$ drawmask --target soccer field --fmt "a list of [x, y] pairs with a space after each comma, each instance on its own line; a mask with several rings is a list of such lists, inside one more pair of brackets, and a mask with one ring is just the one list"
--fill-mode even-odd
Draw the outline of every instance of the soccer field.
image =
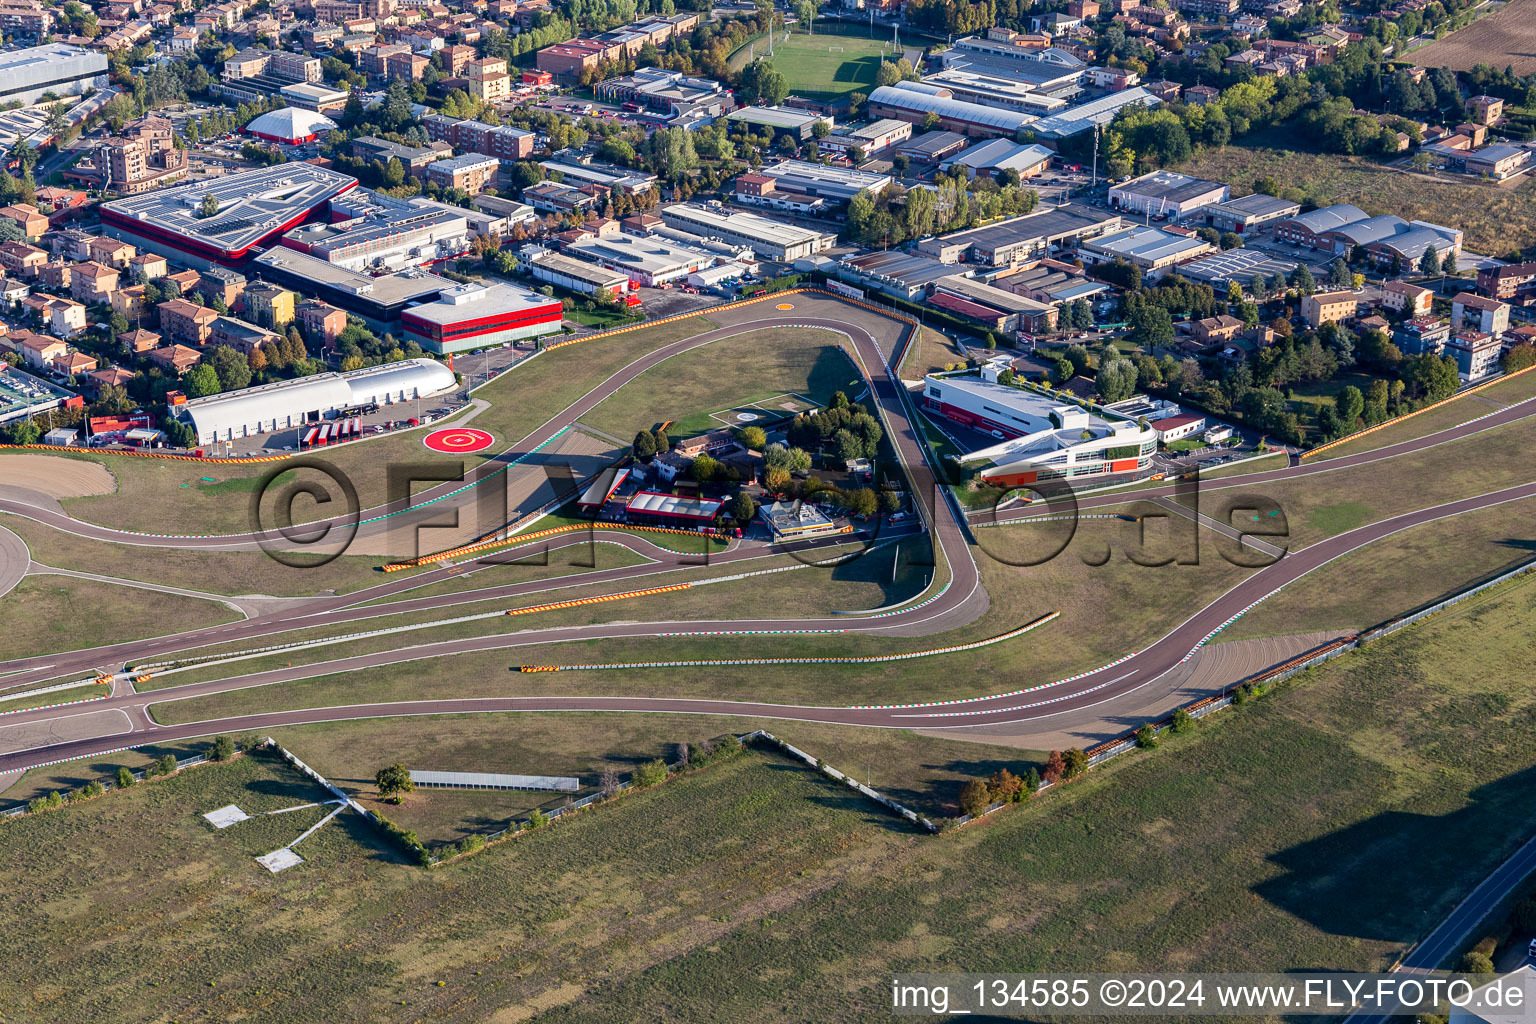
[[[836, 96], [857, 90], [867, 92], [875, 87], [877, 72], [882, 56], [890, 60], [891, 41], [837, 35], [805, 34], [797, 32], [786, 39], [782, 38], [775, 42], [773, 64], [786, 77], [790, 92], [802, 95]], [[752, 49], [744, 48], [733, 55], [731, 65], [739, 67], [746, 63], [749, 56], [767, 57], [767, 39], [760, 39]]]

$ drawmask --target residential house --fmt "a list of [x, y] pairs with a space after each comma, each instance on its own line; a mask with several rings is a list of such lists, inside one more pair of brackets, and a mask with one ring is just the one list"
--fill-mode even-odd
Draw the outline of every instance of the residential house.
[[158, 307], [162, 332], [170, 339], [185, 342], [201, 347], [208, 343], [213, 323], [220, 316], [213, 309], [198, 305], [185, 299], [178, 298], [161, 302]]
[[1490, 298], [1463, 291], [1452, 298], [1452, 329], [1468, 328], [1498, 337], [1508, 330], [1511, 308], [1509, 304]]
[[1319, 293], [1304, 297], [1302, 305], [1302, 314], [1305, 322], [1315, 329], [1328, 322], [1342, 322], [1355, 316], [1358, 310], [1359, 296], [1353, 292], [1340, 291]]
[[148, 353], [149, 359], [158, 366], [180, 377], [196, 365], [201, 360], [201, 353], [195, 349], [178, 344], [174, 344], [155, 349]]
[[83, 386], [99, 398], [105, 388], [110, 387], [126, 388], [130, 382], [138, 376], [137, 372], [120, 367], [110, 367], [90, 372]]
[[61, 356], [55, 358], [52, 363], [53, 369], [62, 374], [69, 377], [78, 377], [97, 369], [99, 364], [97, 359], [85, 353], [77, 351], [69, 351]]
[[1196, 321], [1193, 325], [1193, 333], [1195, 338], [1209, 345], [1229, 342], [1241, 332], [1244, 326], [1244, 321], [1226, 314], [1216, 316]]
[[119, 270], [94, 261], [88, 261], [74, 266], [70, 287], [71, 293], [76, 299], [89, 305], [110, 303], [112, 293], [118, 288]]
[[1387, 281], [1381, 287], [1382, 295], [1381, 306], [1405, 318], [1414, 318], [1427, 315], [1430, 311], [1433, 294], [1431, 289], [1400, 281]]
[[269, 282], [258, 282], [247, 287], [244, 298], [246, 316], [252, 322], [268, 328], [280, 330], [294, 320], [296, 295], [292, 292]]
[[134, 355], [142, 355], [160, 346], [163, 338], [157, 333], [141, 329], [135, 329], [118, 335], [117, 339], [127, 353]]
[[110, 302], [112, 310], [131, 322], [140, 321], [147, 313], [146, 286], [141, 284], [117, 289], [111, 293]]
[[130, 262], [137, 254], [136, 248], [132, 245], [114, 238], [102, 237], [93, 240], [89, 245], [89, 259], [119, 270], [126, 269]]
[[0, 208], [0, 216], [16, 224], [26, 239], [35, 240], [49, 229], [49, 219], [33, 205], [19, 203]]
[[0, 243], [0, 264], [9, 276], [29, 278], [35, 277], [39, 268], [48, 261], [48, 253], [42, 249], [17, 240]]
[[333, 347], [335, 340], [347, 325], [347, 319], [344, 311], [319, 300], [308, 300], [298, 304], [295, 308], [295, 316], [307, 339], [327, 349]]

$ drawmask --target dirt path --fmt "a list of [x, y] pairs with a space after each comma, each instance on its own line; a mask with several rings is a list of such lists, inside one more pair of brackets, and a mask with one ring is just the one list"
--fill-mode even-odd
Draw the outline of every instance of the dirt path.
[[108, 469], [100, 463], [57, 456], [34, 454], [6, 454], [0, 461], [0, 483], [42, 492], [55, 499], [111, 494], [116, 490], [116, 480]]

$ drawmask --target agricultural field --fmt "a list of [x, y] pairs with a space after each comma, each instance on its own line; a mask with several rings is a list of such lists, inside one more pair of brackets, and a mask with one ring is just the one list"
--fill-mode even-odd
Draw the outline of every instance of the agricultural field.
[[1501, 69], [1511, 65], [1518, 76], [1536, 72], [1536, 0], [1511, 0], [1501, 10], [1412, 52], [1412, 61], [1420, 67], [1444, 67], [1456, 70], [1469, 70], [1479, 63]]
[[[1205, 970], [1383, 970], [1536, 828], [1527, 792], [1536, 763], [1536, 698], [1526, 685], [1535, 579], [1499, 589], [1286, 683], [1273, 692], [974, 826], [929, 838], [774, 753], [755, 750], [432, 871], [409, 866], [361, 820], [345, 814], [297, 847], [306, 862], [272, 877], [251, 859], [290, 840], [319, 816], [312, 810], [255, 819], [215, 832], [199, 816], [226, 803], [261, 812], [316, 799], [320, 791], [268, 756], [203, 767], [86, 802], [0, 824], [13, 856], [0, 871], [0, 904], [16, 969], [0, 977], [0, 1013], [34, 1023], [242, 1018], [472, 1022], [541, 1018], [563, 1023], [861, 1021], [881, 1013], [891, 971], [1154, 969], [1196, 962]], [[665, 726], [645, 738], [585, 715], [575, 727], [505, 716], [510, 755], [554, 740], [551, 728], [587, 734], [586, 758], [655, 756], [659, 732], [683, 739], [707, 734], [715, 722]], [[495, 727], [477, 729], [436, 749], [441, 756], [496, 756]], [[890, 754], [941, 764], [948, 752], [902, 737]], [[378, 737], [353, 735], [364, 757], [387, 753]], [[291, 743], [314, 745], [313, 732], [292, 729]], [[346, 756], [336, 747], [313, 750], [316, 760]], [[408, 741], [414, 757], [434, 750], [420, 738]]]
[[1500, 257], [1513, 249], [1536, 246], [1536, 183], [1527, 175], [1503, 185], [1428, 176], [1386, 167], [1365, 158], [1292, 150], [1272, 134], [1252, 143], [1205, 150], [1179, 170], [1189, 174], [1232, 183], [1234, 196], [1253, 191], [1255, 179], [1270, 178], [1282, 189], [1297, 189], [1313, 204], [1351, 203], [1372, 214], [1393, 214], [1408, 220], [1420, 219], [1459, 227], [1464, 231], [1465, 247], [1471, 251]]

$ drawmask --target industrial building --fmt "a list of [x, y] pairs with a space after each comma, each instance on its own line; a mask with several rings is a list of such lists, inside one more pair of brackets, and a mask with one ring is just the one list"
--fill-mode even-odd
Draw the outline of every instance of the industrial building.
[[917, 125], [925, 124], [930, 113], [938, 117], [938, 128], [972, 137], [1011, 137], [1037, 119], [1035, 114], [1005, 109], [955, 99], [946, 88], [916, 82], [902, 82], [895, 85], [877, 87], [869, 95], [867, 110], [869, 117], [898, 119]]
[[440, 354], [466, 351], [528, 339], [560, 331], [563, 315], [561, 301], [506, 282], [489, 284], [476, 282], [444, 290], [435, 301], [410, 307], [402, 313], [401, 322], [408, 338], [418, 342], [423, 349]]
[[909, 122], [887, 118], [853, 128], [845, 128], [839, 132], [827, 136], [818, 142], [818, 153], [850, 158], [854, 149], [860, 150], [866, 158], [879, 154], [910, 138], [912, 134], [912, 126]]
[[171, 408], [174, 415], [194, 428], [199, 445], [242, 438], [316, 423], [341, 410], [371, 404], [386, 405], [440, 394], [457, 386], [454, 373], [442, 364], [425, 358], [378, 365], [344, 373], [322, 373], [191, 400]]
[[716, 260], [712, 255], [671, 243], [660, 238], [622, 234], [604, 238], [597, 238], [576, 242], [567, 246], [566, 251], [581, 258], [624, 273], [631, 279], [652, 287], [677, 281], [713, 264]]
[[[251, 257], [252, 251], [273, 243], [282, 233], [307, 220], [322, 215], [330, 200], [356, 186], [356, 178], [308, 163], [286, 163], [197, 182], [105, 203], [98, 208], [105, 233], [200, 268], [216, 263], [236, 265]], [[207, 218], [200, 214], [209, 197], [217, 211]]]
[[1158, 170], [1110, 187], [1108, 194], [1110, 205], [1114, 208], [1173, 221], [1183, 220], [1195, 211], [1226, 201], [1230, 194], [1230, 185], [1165, 170]]
[[455, 257], [467, 251], [470, 237], [469, 212], [419, 199], [404, 200], [360, 189], [332, 201], [331, 216], [345, 219], [311, 223], [291, 229], [282, 236], [281, 245], [351, 270], [394, 270]]
[[1234, 281], [1247, 290], [1255, 279], [1262, 276], [1267, 282], [1277, 275], [1287, 279], [1300, 266], [1297, 262], [1256, 249], [1236, 248], [1203, 256], [1181, 266], [1178, 271], [1180, 275], [1194, 281], [1212, 285], [1219, 294], [1224, 294], [1228, 285]]
[[951, 295], [965, 302], [979, 305], [995, 311], [1003, 317], [1000, 328], [1010, 331], [1021, 330], [1033, 334], [1044, 333], [1054, 330], [1057, 320], [1057, 308], [1014, 292], [1001, 289], [961, 274], [954, 274], [937, 280], [932, 286], [930, 301], [939, 306], [942, 295]]
[[1051, 396], [997, 382], [998, 365], [987, 365], [980, 376], [926, 376], [920, 403], [925, 410], [1003, 440], [1000, 444], [960, 455], [962, 463], [991, 462], [980, 474], [985, 483], [1005, 488], [1056, 479], [1115, 476], [1130, 479], [1149, 474], [1157, 445], [1157, 433], [1132, 419], [1063, 404]]
[[1230, 231], [1241, 234], [1261, 225], [1294, 217], [1300, 212], [1300, 204], [1261, 193], [1254, 193], [1247, 196], [1212, 205], [1197, 213], [1202, 216], [1206, 225], [1222, 231]]
[[941, 171], [951, 173], [957, 166], [973, 179], [979, 174], [996, 176], [1014, 170], [1022, 179], [1037, 176], [1046, 168], [1055, 154], [1045, 147], [1035, 144], [1019, 144], [1007, 139], [998, 138], [979, 143], [940, 163]]
[[733, 244], [748, 245], [760, 258], [782, 262], [788, 262], [824, 251], [835, 244], [835, 235], [773, 220], [744, 212], [729, 212], [717, 206], [701, 206], [679, 204], [661, 208], [660, 215], [668, 227], [687, 232], [707, 239], [714, 238]]
[[1043, 117], [1031, 125], [1030, 130], [1038, 139], [1048, 145], [1056, 144], [1091, 131], [1097, 126], [1107, 126], [1120, 111], [1130, 106], [1138, 105], [1150, 108], [1160, 105], [1161, 101], [1145, 88], [1137, 86]]
[[681, 72], [652, 68], [637, 69], [633, 74], [606, 79], [593, 85], [594, 95], [609, 102], [628, 103], [666, 115], [671, 120], [691, 120], [716, 117], [730, 109], [734, 103], [730, 91], [714, 80], [689, 76]]
[[818, 123], [825, 123], [830, 127], [834, 126], [832, 120], [822, 115], [786, 107], [770, 106], [747, 106], [734, 111], [725, 116], [730, 124], [757, 130], [767, 129], [772, 131], [776, 142], [779, 137], [788, 137], [798, 145], [812, 139], [814, 126]]
[[630, 291], [630, 279], [626, 273], [611, 271], [590, 263], [553, 253], [545, 252], [534, 257], [527, 265], [535, 279], [581, 294], [593, 295], [604, 291], [622, 297]]
[[420, 270], [408, 270], [393, 274], [373, 276], [346, 269], [284, 247], [276, 247], [258, 256], [250, 266], [252, 272], [307, 295], [314, 295], [335, 306], [362, 319], [374, 330], [390, 330], [399, 321], [404, 310], [411, 305], [435, 300], [441, 292], [454, 286], [452, 281]]
[[655, 491], [640, 491], [632, 496], [625, 510], [625, 518], [628, 523], [690, 528], [711, 526], [719, 516], [723, 505], [723, 500], [694, 497]]
[[837, 264], [836, 277], [851, 284], [873, 289], [909, 301], [917, 301], [925, 296], [931, 284], [956, 274], [956, 266], [923, 256], [910, 254], [896, 250], [875, 250], [842, 258]]
[[915, 247], [917, 252], [947, 263], [956, 263], [963, 259], [988, 266], [1012, 266], [1036, 256], [1048, 254], [1052, 248], [1072, 248], [1084, 241], [1119, 229], [1123, 222], [1118, 215], [1085, 206], [1067, 204], [977, 228], [922, 240]]
[[[1041, 116], [1066, 108], [1071, 94], [1075, 94], [1077, 82], [1082, 73], [1052, 66], [1032, 78], [1021, 77], [1015, 68], [993, 70], [991, 66], [977, 63], [957, 63], [922, 78], [923, 83], [946, 89], [954, 99]], [[1041, 90], [1053, 86], [1071, 86], [1060, 93], [1052, 93]]]
[[50, 93], [56, 96], [79, 96], [88, 90], [108, 87], [108, 62], [105, 54], [63, 43], [52, 43], [0, 54], [0, 107], [8, 104], [31, 105]]
[[608, 192], [616, 188], [627, 194], [633, 195], [648, 192], [657, 179], [655, 175], [583, 158], [578, 158], [565, 154], [556, 158], [539, 162], [548, 173], [559, 175], [562, 184], [575, 187], [596, 186]]
[[893, 179], [887, 175], [787, 158], [779, 163], [761, 167], [757, 173], [774, 179], [782, 190], [825, 199], [833, 206], [845, 203], [863, 190], [877, 196], [892, 184]]
[[1111, 262], [1118, 258], [1142, 268], [1145, 277], [1158, 277], [1180, 264], [1212, 251], [1215, 247], [1197, 236], [1173, 233], [1154, 226], [1136, 226], [1085, 242], [1081, 248], [1086, 262]]

